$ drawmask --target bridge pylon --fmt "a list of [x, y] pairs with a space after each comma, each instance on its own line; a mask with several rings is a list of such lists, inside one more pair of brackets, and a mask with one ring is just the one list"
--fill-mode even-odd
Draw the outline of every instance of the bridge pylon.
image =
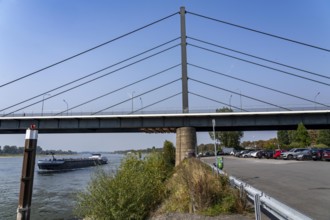
[[184, 159], [192, 156], [195, 155], [195, 149], [197, 142], [196, 129], [193, 127], [181, 127], [176, 129], [176, 160], [175, 164], [176, 166], [180, 164], [183, 159], [184, 161]]
[[181, 56], [182, 76], [182, 112], [185, 113], [189, 113], [188, 96], [188, 82], [187, 63], [187, 51], [186, 32], [186, 27], [185, 16], [186, 10], [185, 12], [185, 7], [181, 7], [180, 10], [181, 38]]

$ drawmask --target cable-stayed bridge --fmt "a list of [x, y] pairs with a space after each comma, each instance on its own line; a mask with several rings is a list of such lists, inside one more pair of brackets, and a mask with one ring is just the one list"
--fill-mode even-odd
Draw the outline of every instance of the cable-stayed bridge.
[[31, 125], [35, 125], [39, 129], [40, 133], [104, 133], [109, 132], [113, 133], [118, 132], [127, 132], [165, 133], [176, 132], [178, 128], [185, 127], [192, 127], [197, 131], [211, 131], [213, 127], [212, 120], [214, 120], [216, 124], [215, 130], [220, 131], [235, 131], [239, 130], [243, 131], [270, 130], [286, 130], [295, 129], [300, 122], [303, 122], [305, 126], [311, 129], [324, 129], [329, 128], [330, 118], [330, 111], [327, 110], [323, 111], [291, 111], [269, 112], [238, 112], [216, 113], [191, 113], [169, 114], [140, 114], [118, 115], [105, 115], [63, 116], [7, 117], [0, 118], [0, 133], [5, 134], [11, 134], [24, 133], [26, 129]]
[[[214, 126], [216, 130], [263, 130], [294, 129], [298, 123], [303, 122], [307, 128], [324, 129], [329, 127], [329, 115], [330, 105], [327, 98], [330, 82], [326, 72], [329, 68], [329, 49], [242, 25], [236, 24], [182, 9], [176, 12], [97, 45], [14, 79], [0, 83], [0, 90], [9, 97], [16, 91], [20, 90], [20, 97], [6, 99], [1, 107], [0, 132], [5, 133], [21, 132], [31, 124], [36, 124], [41, 133], [82, 132], [174, 132], [183, 127], [191, 127], [198, 131], [210, 131]], [[216, 109], [224, 109], [234, 112], [215, 114]], [[149, 44], [140, 44], [146, 37]], [[200, 30], [193, 29], [199, 23]], [[214, 118], [217, 125], [211, 123]], [[110, 46], [110, 52], [106, 50]], [[79, 71], [75, 70], [78, 65]]]
[[[163, 113], [176, 111], [187, 112], [214, 112], [218, 108], [226, 107], [236, 112], [315, 110], [328, 110], [330, 105], [327, 101], [329, 82], [328, 69], [329, 49], [252, 28], [191, 12], [181, 8], [181, 10], [90, 48], [14, 79], [0, 83], [0, 90], [10, 98], [3, 100], [0, 112], [2, 117], [25, 116], [46, 116], [72, 115], [78, 112], [88, 112], [87, 115], [117, 114], [142, 114], [155, 111]], [[106, 50], [109, 46], [111, 51], [106, 51], [112, 60], [99, 64], [104, 58], [105, 52], [98, 54], [99, 50]], [[151, 43], [140, 46], [139, 42], [145, 36]], [[20, 91], [20, 98], [13, 98], [11, 94]], [[81, 67], [78, 73], [71, 69], [77, 66]], [[202, 30], [193, 29], [198, 23]], [[124, 54], [122, 52], [125, 45], [129, 45]], [[165, 34], [169, 28], [172, 28], [169, 34]], [[93, 54], [101, 56], [95, 58]], [[219, 30], [222, 35], [218, 36]]]

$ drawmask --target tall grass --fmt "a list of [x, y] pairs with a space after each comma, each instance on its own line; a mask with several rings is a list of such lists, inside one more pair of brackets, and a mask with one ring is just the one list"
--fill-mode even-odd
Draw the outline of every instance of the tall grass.
[[240, 198], [239, 191], [231, 187], [227, 177], [213, 174], [209, 166], [205, 165], [197, 159], [192, 158], [184, 161], [176, 168], [176, 171], [172, 178], [168, 181], [167, 187], [168, 191], [168, 198], [164, 201], [162, 206], [159, 210], [160, 213], [175, 212], [184, 212], [204, 214], [212, 216], [227, 213], [244, 213], [246, 210], [246, 198]]
[[217, 215], [223, 213], [244, 213], [246, 205], [245, 199], [240, 198], [238, 191], [230, 187], [228, 178], [222, 176], [214, 175], [209, 167], [193, 157], [182, 162], [175, 170], [172, 176], [172, 170], [164, 158], [164, 154], [158, 153], [153, 153], [141, 160], [135, 156], [129, 156], [124, 160], [115, 176], [100, 172], [93, 178], [86, 191], [79, 194], [78, 204], [76, 211], [76, 215], [93, 219], [146, 219], [151, 215], [173, 212], [186, 212], [203, 214], [208, 215]]

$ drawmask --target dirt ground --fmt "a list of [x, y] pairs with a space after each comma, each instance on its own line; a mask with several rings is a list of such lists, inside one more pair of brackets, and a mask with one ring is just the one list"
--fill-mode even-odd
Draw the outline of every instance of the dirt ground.
[[220, 219], [225, 220], [250, 220], [254, 219], [254, 215], [251, 214], [247, 215], [221, 215], [213, 217], [204, 216], [192, 214], [180, 213], [168, 213], [170, 214], [166, 214], [158, 216], [151, 217], [149, 220], [216, 220]]

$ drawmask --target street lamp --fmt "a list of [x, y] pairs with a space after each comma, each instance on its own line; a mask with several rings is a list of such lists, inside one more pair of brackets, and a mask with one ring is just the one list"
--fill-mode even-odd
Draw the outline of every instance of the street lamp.
[[143, 104], [142, 97], [140, 97], [141, 107], [141, 113], [143, 113]]
[[131, 109], [132, 107], [131, 113], [133, 113], [133, 103], [134, 95], [135, 91], [133, 91], [131, 97]]
[[229, 100], [229, 107], [231, 110], [231, 103], [232, 95], [231, 93]]
[[215, 166], [217, 163], [217, 158], [216, 143], [215, 128], [216, 124], [215, 119], [212, 119], [213, 131], [214, 142], [214, 146], [215, 160]]
[[68, 104], [66, 100], [64, 99], [63, 98], [63, 103], [64, 101], [67, 107], [67, 116], [68, 114]]
[[315, 110], [316, 108], [316, 102], [315, 104], [316, 101], [317, 96], [321, 93], [319, 92], [315, 95], [314, 100], [314, 105], [315, 105], [314, 108]]
[[239, 90], [240, 94], [240, 109], [242, 112], [242, 95], [241, 90]]
[[43, 95], [42, 104], [41, 116], [43, 116], [44, 102], [45, 96], [51, 96], [51, 95], [47, 93]]

